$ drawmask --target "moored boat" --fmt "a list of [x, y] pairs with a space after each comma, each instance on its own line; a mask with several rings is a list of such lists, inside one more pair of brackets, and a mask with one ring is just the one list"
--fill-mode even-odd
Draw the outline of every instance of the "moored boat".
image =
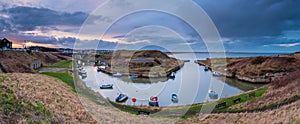
[[222, 74], [214, 71], [212, 74], [214, 76], [218, 77], [222, 76]]
[[175, 72], [172, 72], [169, 76], [169, 78], [174, 79], [175, 77]]
[[209, 68], [205, 66], [204, 71], [209, 71]]
[[211, 90], [209, 90], [209, 97], [212, 99], [218, 99], [218, 95], [215, 91]]
[[101, 68], [97, 67], [97, 72], [100, 72], [101, 70]]
[[174, 102], [178, 102], [178, 98], [177, 94], [172, 94], [171, 97], [171, 101]]
[[102, 84], [100, 87], [100, 89], [113, 89], [113, 84]]
[[136, 79], [138, 76], [134, 74], [132, 74], [127, 77], [131, 79]]
[[116, 73], [111, 76], [115, 77], [122, 77], [122, 74], [120, 73]]
[[125, 102], [128, 98], [128, 96], [124, 94], [119, 94], [119, 96], [114, 100], [117, 102]]
[[151, 96], [149, 100], [149, 106], [157, 106], [158, 107], [159, 106], [158, 101], [158, 97], [156, 96]]

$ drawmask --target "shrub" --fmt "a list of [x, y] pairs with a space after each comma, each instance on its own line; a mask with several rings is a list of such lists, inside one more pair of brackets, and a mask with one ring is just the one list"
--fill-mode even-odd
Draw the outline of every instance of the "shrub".
[[256, 57], [255, 59], [251, 61], [251, 64], [256, 65], [261, 64], [267, 59], [264, 57]]

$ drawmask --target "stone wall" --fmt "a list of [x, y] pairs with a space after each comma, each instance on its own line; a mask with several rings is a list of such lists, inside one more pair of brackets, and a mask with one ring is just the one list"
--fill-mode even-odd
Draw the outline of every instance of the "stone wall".
[[30, 64], [30, 68], [35, 69], [40, 68], [42, 65], [42, 61], [40, 59], [37, 59], [33, 60]]

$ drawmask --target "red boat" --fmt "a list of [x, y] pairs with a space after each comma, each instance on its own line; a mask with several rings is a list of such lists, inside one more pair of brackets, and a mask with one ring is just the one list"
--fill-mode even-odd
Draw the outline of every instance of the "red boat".
[[158, 103], [158, 97], [156, 96], [151, 96], [149, 100], [149, 105], [152, 106], [159, 106]]

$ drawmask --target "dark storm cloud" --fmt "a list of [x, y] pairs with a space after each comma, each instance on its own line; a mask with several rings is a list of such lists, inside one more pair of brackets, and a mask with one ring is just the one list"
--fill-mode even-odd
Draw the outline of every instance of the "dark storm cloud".
[[221, 1], [217, 0], [211, 0], [207, 1], [205, 0], [195, 0], [208, 14], [212, 19], [215, 23], [222, 36], [229, 37], [238, 37], [261, 36], [274, 36], [282, 34], [283, 31], [288, 30], [300, 30], [300, 0], [259, 0], [255, 1], [251, 0], [225, 0]]
[[[76, 12], [72, 13], [60, 12], [52, 10], [45, 8], [40, 8], [26, 7], [21, 6], [17, 7], [1, 10], [1, 13], [8, 15], [9, 17], [8, 19], [11, 23], [17, 30], [26, 31], [30, 31], [36, 29], [37, 26], [57, 26], [61, 25], [72, 26], [81, 26], [86, 19], [89, 15], [89, 14], [82, 12]], [[100, 19], [105, 20], [105, 18], [100, 17], [102, 16], [98, 16], [94, 19]]]

